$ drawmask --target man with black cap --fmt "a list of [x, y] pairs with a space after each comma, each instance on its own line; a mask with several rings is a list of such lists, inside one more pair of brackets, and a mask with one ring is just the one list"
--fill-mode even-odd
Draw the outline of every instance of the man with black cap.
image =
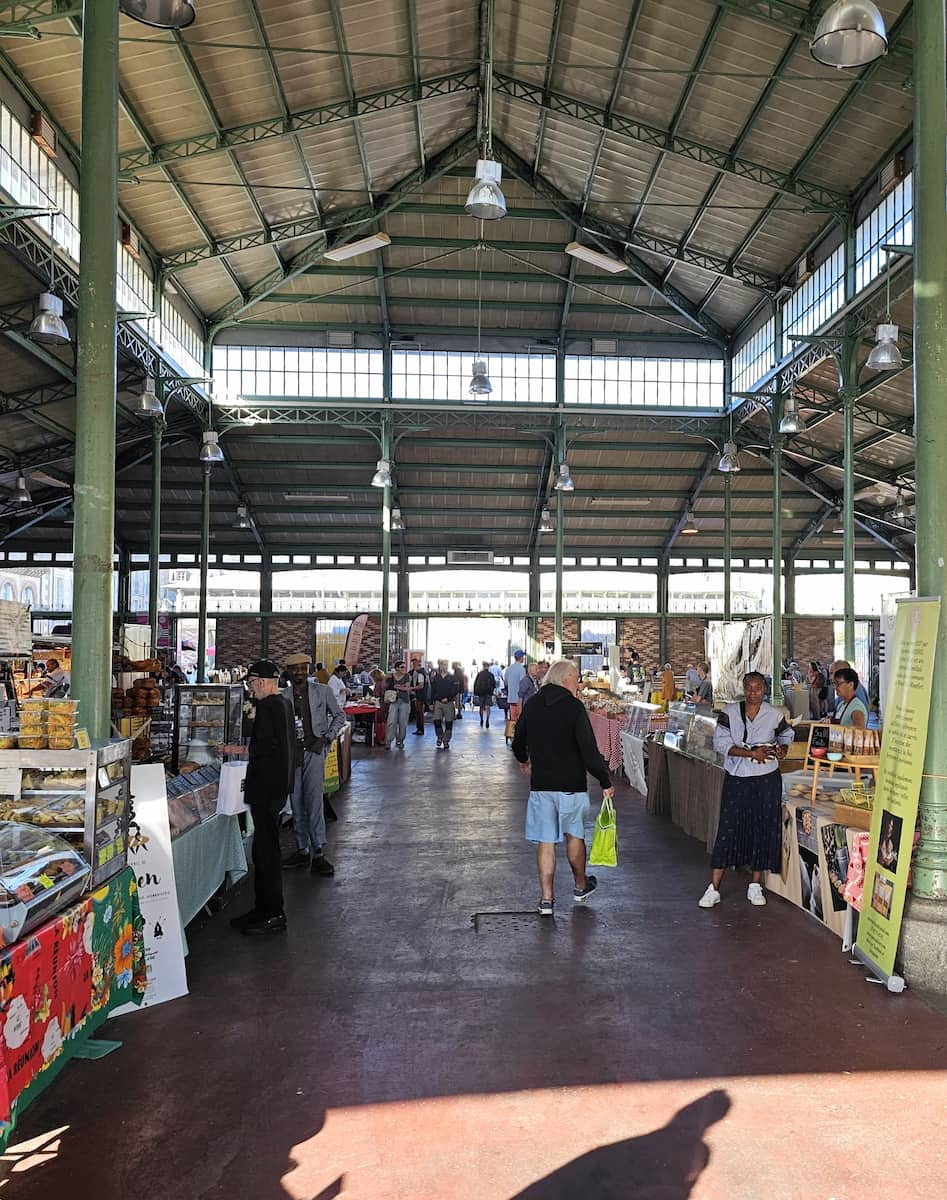
[[221, 754], [249, 754], [245, 786], [245, 799], [250, 809], [254, 825], [252, 856], [254, 871], [255, 904], [249, 912], [232, 920], [230, 925], [246, 934], [277, 932], [287, 929], [283, 906], [282, 875], [279, 836], [279, 817], [287, 796], [293, 789], [294, 746], [295, 740], [292, 704], [278, 691], [280, 668], [273, 661], [264, 659], [250, 665], [245, 679], [256, 704], [256, 714], [249, 746], [235, 745], [220, 747]]
[[325, 813], [323, 800], [325, 755], [329, 746], [345, 725], [346, 718], [332, 689], [309, 676], [312, 659], [306, 652], [288, 655], [285, 661], [291, 684], [283, 693], [293, 706], [296, 727], [294, 783], [292, 798], [296, 851], [282, 862], [287, 869], [309, 865], [312, 875], [334, 876], [334, 866], [323, 853], [326, 836]]

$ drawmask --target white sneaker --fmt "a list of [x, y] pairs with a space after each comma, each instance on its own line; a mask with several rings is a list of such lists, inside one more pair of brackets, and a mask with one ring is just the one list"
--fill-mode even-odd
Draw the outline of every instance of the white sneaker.
[[720, 903], [721, 896], [718, 890], [710, 883], [698, 903], [701, 908], [711, 908]]
[[752, 883], [748, 886], [747, 893], [747, 898], [752, 905], [759, 906], [765, 906], [767, 902], [761, 885], [757, 883]]

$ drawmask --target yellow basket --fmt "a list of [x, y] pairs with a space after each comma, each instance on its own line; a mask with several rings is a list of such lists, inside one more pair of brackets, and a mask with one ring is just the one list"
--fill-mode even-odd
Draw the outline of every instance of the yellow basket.
[[843, 802], [853, 807], [871, 810], [873, 803], [874, 793], [866, 788], [860, 781], [848, 787], [841, 788], [839, 793]]

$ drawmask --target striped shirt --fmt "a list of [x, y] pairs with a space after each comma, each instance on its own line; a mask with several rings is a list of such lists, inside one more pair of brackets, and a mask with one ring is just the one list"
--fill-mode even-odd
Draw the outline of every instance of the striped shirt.
[[739, 701], [726, 705], [718, 716], [714, 739], [714, 747], [724, 758], [724, 769], [731, 775], [743, 778], [759, 777], [779, 769], [778, 759], [769, 759], [763, 763], [759, 763], [750, 758], [730, 755], [729, 751], [734, 745], [744, 747], [775, 744], [790, 745], [794, 740], [794, 731], [786, 722], [782, 712], [766, 702], [762, 703], [755, 718], [747, 718], [744, 724]]

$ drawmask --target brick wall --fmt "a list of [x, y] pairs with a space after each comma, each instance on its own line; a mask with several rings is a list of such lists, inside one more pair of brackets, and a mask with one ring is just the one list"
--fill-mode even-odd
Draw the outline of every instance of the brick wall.
[[702, 617], [690, 617], [674, 616], [667, 619], [667, 660], [671, 663], [675, 673], [683, 673], [689, 662], [695, 664], [706, 656], [704, 634], [707, 622]]
[[[834, 657], [834, 623], [832, 619], [814, 618], [793, 620], [793, 650], [792, 657], [801, 664], [806, 664], [813, 659], [828, 664]], [[785, 623], [783, 633], [784, 656], [786, 656], [786, 637], [787, 631]]]
[[300, 652], [312, 654], [314, 646], [314, 620], [310, 617], [279, 616], [270, 619], [269, 645], [269, 658], [281, 663], [288, 654]]
[[260, 658], [262, 645], [262, 623], [260, 617], [241, 617], [237, 618], [216, 618], [216, 666], [228, 668], [239, 664], [247, 665]]
[[374, 616], [369, 616], [362, 632], [361, 643], [357, 661], [362, 663], [366, 668], [371, 669], [380, 663], [381, 624], [380, 619]]
[[641, 617], [626, 617], [619, 622], [619, 636], [621, 651], [621, 661], [623, 666], [629, 662], [632, 648], [640, 655], [642, 666], [649, 671], [659, 660], [660, 626], [657, 618]]
[[[543, 647], [544, 642], [554, 640], [555, 632], [555, 621], [553, 617], [542, 617], [537, 619], [537, 631], [536, 636], [541, 656], [546, 656]], [[575, 618], [563, 618], [563, 632], [562, 636], [564, 641], [579, 641], [579, 621]]]

